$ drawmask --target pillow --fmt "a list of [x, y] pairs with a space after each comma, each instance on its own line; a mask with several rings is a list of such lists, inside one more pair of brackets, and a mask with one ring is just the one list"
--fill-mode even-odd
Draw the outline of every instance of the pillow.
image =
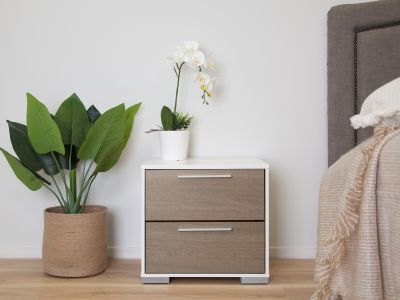
[[370, 94], [363, 103], [360, 113], [354, 116], [350, 119], [352, 125], [355, 129], [368, 127], [369, 126], [376, 126], [381, 123], [386, 126], [390, 126], [400, 124], [400, 77], [380, 87]]

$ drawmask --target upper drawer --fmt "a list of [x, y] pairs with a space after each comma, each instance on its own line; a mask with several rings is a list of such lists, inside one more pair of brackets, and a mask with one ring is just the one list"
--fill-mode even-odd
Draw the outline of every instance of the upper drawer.
[[165, 220], [173, 221], [194, 220], [264, 220], [265, 170], [261, 169], [241, 170], [234, 170], [146, 170], [145, 203], [146, 220], [150, 221]]

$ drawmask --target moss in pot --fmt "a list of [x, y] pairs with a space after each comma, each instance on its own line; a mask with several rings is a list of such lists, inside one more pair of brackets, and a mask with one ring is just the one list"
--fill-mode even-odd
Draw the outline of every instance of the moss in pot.
[[8, 121], [11, 142], [17, 158], [0, 147], [1, 151], [18, 179], [34, 192], [44, 186], [58, 201], [59, 206], [46, 209], [44, 215], [43, 262], [45, 272], [51, 275], [65, 277], [88, 277], [99, 273], [107, 269], [107, 239], [106, 226], [107, 208], [93, 205], [86, 205], [92, 185], [99, 173], [106, 172], [117, 163], [126, 145], [132, 130], [134, 119], [140, 107], [140, 102], [126, 109], [123, 103], [101, 114], [93, 105], [87, 110], [75, 93], [62, 103], [54, 116], [50, 114], [46, 106], [28, 92], [27, 97], [27, 125]]

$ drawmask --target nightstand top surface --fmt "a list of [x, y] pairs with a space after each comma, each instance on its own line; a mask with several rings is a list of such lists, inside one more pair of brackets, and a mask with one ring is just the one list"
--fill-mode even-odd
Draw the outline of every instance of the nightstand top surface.
[[187, 160], [181, 161], [175, 161], [153, 160], [146, 161], [142, 163], [141, 168], [144, 169], [269, 169], [269, 164], [260, 159], [256, 158], [188, 158]]

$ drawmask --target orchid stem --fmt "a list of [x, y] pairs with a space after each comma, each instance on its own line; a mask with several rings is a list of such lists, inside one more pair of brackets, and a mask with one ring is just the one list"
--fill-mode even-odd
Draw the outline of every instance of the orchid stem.
[[[179, 91], [180, 79], [181, 74], [181, 70], [185, 62], [182, 62], [181, 65], [176, 64], [178, 69], [177, 80], [176, 92], [175, 96], [175, 100], [173, 116], [173, 123], [175, 126], [175, 116], [177, 107], [177, 103]], [[174, 69], [175, 71], [175, 68]]]

